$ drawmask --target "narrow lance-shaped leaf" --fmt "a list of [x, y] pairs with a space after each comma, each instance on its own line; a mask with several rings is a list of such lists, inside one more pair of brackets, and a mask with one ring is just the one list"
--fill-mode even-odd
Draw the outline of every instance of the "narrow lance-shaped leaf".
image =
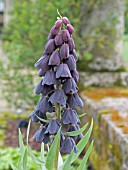
[[44, 162], [39, 159], [33, 154], [31, 149], [29, 145], [28, 146], [28, 151], [31, 157], [37, 164], [41, 164], [41, 166]]
[[81, 129], [75, 131], [63, 133], [66, 135], [71, 136], [76, 136], [82, 133], [82, 131], [83, 133], [86, 128], [87, 128], [88, 124], [87, 122]]
[[28, 146], [28, 141], [30, 129], [31, 120], [30, 118], [27, 130], [27, 133], [26, 142]]
[[24, 153], [23, 162], [23, 170], [26, 170], [27, 162], [27, 154], [28, 150], [27, 152], [27, 146]]
[[18, 170], [12, 162], [10, 162], [10, 165], [13, 170]]
[[[41, 161], [45, 162], [44, 151], [44, 143], [42, 141], [41, 148]], [[46, 170], [45, 165], [46, 164], [42, 164], [42, 167], [41, 165], [42, 170]]]
[[86, 115], [86, 113], [82, 113], [84, 114], [78, 115], [78, 118], [80, 118]]
[[47, 164], [45, 164], [47, 169], [49, 170], [53, 170], [54, 168], [56, 157], [57, 156], [59, 156], [55, 153], [57, 152], [60, 141], [60, 128], [51, 146], [47, 156], [46, 163]]
[[93, 141], [92, 141], [83, 159], [82, 160], [81, 164], [80, 165], [77, 169], [78, 170], [86, 170], [86, 166], [88, 166], [86, 164], [91, 152], [93, 145]]
[[20, 129], [19, 130], [19, 141], [20, 151], [22, 155], [23, 158], [24, 154], [25, 150], [24, 152], [24, 147], [22, 135]]
[[37, 118], [41, 121], [46, 122], [44, 123], [49, 123], [49, 120], [46, 120], [39, 117], [35, 114]]

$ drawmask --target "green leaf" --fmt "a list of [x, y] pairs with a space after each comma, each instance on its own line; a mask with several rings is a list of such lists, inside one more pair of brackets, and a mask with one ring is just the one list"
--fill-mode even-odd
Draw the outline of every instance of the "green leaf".
[[28, 151], [31, 157], [37, 164], [41, 164], [41, 166], [44, 162], [39, 159], [33, 154], [31, 149], [29, 145], [28, 146]]
[[44, 123], [49, 123], [49, 120], [46, 120], [39, 117], [35, 114], [37, 118], [41, 121], [46, 122]]
[[18, 170], [21, 170], [22, 162], [22, 158], [21, 155], [18, 161]]
[[46, 160], [46, 164], [45, 165], [48, 170], [53, 170], [54, 169], [54, 165], [59, 163], [58, 162], [57, 160], [59, 159], [57, 159], [58, 155], [57, 153], [59, 148], [60, 138], [60, 131], [59, 129], [58, 133], [57, 133], [55, 138], [49, 150]]
[[27, 160], [27, 146], [24, 153], [23, 162], [23, 170], [26, 170]]
[[[73, 154], [71, 154], [71, 155], [67, 161], [66, 162], [65, 164], [64, 162], [64, 167], [63, 165], [62, 170], [70, 170], [71, 168], [71, 163]], [[74, 149], [73, 148], [73, 150], [74, 150]]]
[[[64, 166], [69, 160], [70, 159], [71, 159], [71, 163], [73, 163], [77, 158], [83, 150], [85, 147], [90, 137], [92, 131], [93, 125], [93, 119], [92, 119], [90, 127], [85, 135], [79, 142], [77, 145], [78, 150], [77, 154], [76, 152], [75, 154], [73, 150], [70, 155], [68, 157], [64, 163]], [[71, 156], [72, 158], [73, 159], [70, 158]]]
[[13, 165], [14, 164], [10, 162], [10, 165], [13, 170], [19, 170]]
[[83, 114], [76, 116], [79, 118], [80, 118], [86, 115], [86, 113], [83, 113]]
[[24, 155], [24, 147], [22, 135], [20, 129], [19, 130], [19, 141], [20, 151], [23, 158]]
[[93, 145], [93, 141], [92, 141], [83, 159], [82, 160], [81, 164], [80, 165], [77, 169], [78, 170], [85, 170], [86, 168], [86, 164], [91, 152]]
[[76, 131], [68, 132], [65, 133], [66, 135], [71, 136], [76, 136], [80, 134], [87, 128], [88, 124], [87, 122], [82, 128]]
[[30, 129], [31, 120], [30, 118], [27, 130], [27, 133], [26, 142], [28, 146], [28, 141]]
[[[45, 162], [44, 151], [44, 143], [42, 141], [41, 148], [41, 153], [40, 157], [41, 155], [41, 159], [44, 163]], [[42, 166], [42, 170], [46, 170], [45, 165], [46, 164], [42, 164], [41, 168]]]

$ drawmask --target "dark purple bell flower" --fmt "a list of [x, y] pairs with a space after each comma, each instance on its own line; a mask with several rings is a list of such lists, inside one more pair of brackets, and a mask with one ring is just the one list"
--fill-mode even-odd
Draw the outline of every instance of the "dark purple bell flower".
[[60, 63], [59, 50], [58, 52], [57, 48], [51, 55], [49, 61], [49, 65], [55, 66], [59, 66], [60, 64]]
[[79, 81], [79, 75], [77, 70], [75, 69], [76, 70], [72, 70], [71, 75], [72, 73], [72, 76], [76, 83], [77, 82]]
[[53, 135], [57, 133], [60, 127], [59, 121], [56, 119], [52, 119], [48, 125], [47, 130], [46, 128], [45, 134], [49, 134]]
[[42, 142], [46, 144], [51, 141], [50, 140], [49, 134], [45, 134], [46, 128], [45, 126], [41, 125], [40, 127], [36, 132], [33, 137], [36, 141], [37, 142], [42, 143]]
[[35, 64], [35, 67], [39, 69], [42, 69], [44, 74], [49, 68], [48, 64], [49, 60], [49, 57], [46, 55], [45, 55], [39, 59]]
[[71, 108], [75, 108], [79, 106], [79, 107], [83, 107], [83, 103], [81, 99], [78, 95], [77, 93], [73, 94], [68, 94], [68, 97], [67, 102], [70, 107]]
[[53, 104], [58, 103], [62, 105], [62, 106], [66, 105], [66, 97], [64, 93], [63, 89], [56, 89], [54, 93], [50, 96], [49, 101]]
[[71, 78], [70, 70], [69, 69], [67, 64], [62, 64], [64, 63], [60, 64], [60, 65], [57, 70], [56, 74], [56, 78], [61, 78], [59, 77], [64, 78]]
[[57, 35], [59, 31], [59, 27], [57, 27], [54, 25], [51, 29], [50, 31], [51, 35], [56, 36]]
[[62, 153], [69, 153], [69, 155], [74, 148], [74, 150], [75, 154], [78, 150], [75, 143], [74, 139], [70, 137], [66, 137], [68, 138], [65, 138], [62, 144], [60, 151]]
[[[79, 125], [77, 124], [71, 124], [68, 130], [68, 132], [76, 131], [80, 129]], [[83, 137], [83, 134], [82, 133], [77, 136], [75, 136], [71, 137], [75, 140], [84, 138]]]
[[72, 53], [76, 61], [78, 60], [78, 59], [75, 49], [73, 49]]
[[55, 45], [58, 46], [62, 45], [63, 41], [62, 36], [62, 34], [58, 33], [55, 38]]
[[68, 30], [66, 29], [64, 29], [62, 33], [62, 37], [64, 42], [68, 42], [70, 38], [70, 35]]
[[66, 61], [65, 59], [65, 62], [68, 66], [70, 71], [71, 70], [76, 70], [76, 60], [75, 60], [73, 55], [69, 55], [69, 57]]
[[57, 84], [57, 80], [56, 79], [54, 70], [48, 70], [46, 73], [42, 82], [42, 85], [46, 84], [47, 85], [52, 85]]
[[67, 29], [71, 35], [72, 34], [74, 33], [74, 29], [72, 25], [70, 24], [67, 25]]
[[46, 44], [45, 47], [45, 51], [47, 54], [51, 54], [55, 49], [55, 44], [54, 39], [50, 39]]
[[55, 26], [60, 28], [62, 25], [62, 20], [58, 20], [55, 22]]
[[67, 17], [63, 17], [62, 20], [63, 23], [66, 24], [70, 24], [70, 22]]
[[68, 42], [69, 46], [70, 52], [73, 51], [74, 47], [75, 49], [75, 44], [73, 39], [71, 37]]
[[56, 38], [55, 37], [55, 35], [53, 35], [50, 33], [49, 32], [48, 39], [48, 40]]
[[36, 108], [36, 109], [41, 111], [43, 113], [49, 112], [53, 112], [54, 109], [52, 105], [48, 100], [49, 100], [49, 98], [45, 96], [43, 96], [39, 102]]
[[63, 46], [60, 47], [60, 58], [63, 59], [67, 59], [69, 56], [69, 45], [65, 43], [61, 45]]
[[78, 92], [78, 88], [73, 78], [72, 78], [65, 80], [65, 82], [63, 84], [63, 89], [66, 95], [67, 94], [71, 92], [76, 93]]
[[78, 116], [75, 110], [70, 109], [72, 108], [67, 108], [65, 109], [64, 110], [64, 111], [61, 121], [63, 124], [71, 124], [69, 123], [75, 124], [80, 122], [80, 121], [77, 116]]
[[38, 73], [39, 78], [40, 77], [44, 76], [47, 70], [46, 71], [41, 69], [40, 69]]

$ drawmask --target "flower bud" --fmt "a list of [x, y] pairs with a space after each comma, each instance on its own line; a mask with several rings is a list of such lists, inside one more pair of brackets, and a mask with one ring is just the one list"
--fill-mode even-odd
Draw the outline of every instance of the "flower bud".
[[45, 51], [47, 54], [51, 54], [55, 49], [54, 39], [50, 39], [46, 44], [45, 47]]
[[51, 29], [50, 32], [52, 36], [56, 36], [58, 34], [59, 30], [59, 28], [54, 25]]
[[56, 28], [57, 27], [61, 27], [62, 23], [62, 20], [57, 20], [55, 23]]
[[70, 24], [70, 22], [67, 17], [63, 17], [62, 20], [63, 23], [66, 24]]
[[70, 37], [69, 31], [66, 29], [64, 29], [62, 33], [62, 37], [64, 42], [65, 42], [69, 41]]
[[67, 25], [67, 29], [71, 35], [72, 34], [74, 33], [74, 29], [72, 25], [70, 24]]
[[59, 46], [63, 43], [62, 34], [60, 34], [60, 33], [56, 35], [55, 40], [55, 45], [58, 46]]
[[62, 45], [60, 49], [60, 58], [63, 59], [67, 59], [69, 56], [69, 45], [67, 44], [62, 44]]
[[71, 50], [72, 52], [75, 47], [74, 41], [71, 37], [68, 42], [69, 46], [70, 53], [71, 52]]
[[76, 62], [73, 55], [69, 55], [69, 57], [66, 61], [65, 59], [65, 62], [68, 66], [70, 71], [71, 70], [75, 70], [76, 68]]

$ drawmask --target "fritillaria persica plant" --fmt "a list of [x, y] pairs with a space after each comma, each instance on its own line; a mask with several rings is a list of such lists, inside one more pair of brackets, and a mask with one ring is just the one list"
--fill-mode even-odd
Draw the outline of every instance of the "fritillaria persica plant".
[[[49, 145], [50, 147], [46, 160], [43, 159], [43, 162], [37, 158], [33, 155], [27, 140], [27, 149], [31, 157], [38, 163], [42, 165], [42, 170], [70, 170], [71, 164], [75, 161], [82, 151], [87, 143], [91, 134], [93, 124], [93, 120], [85, 136], [84, 137], [82, 133], [86, 128], [88, 124], [86, 124], [80, 129], [79, 125], [80, 123], [80, 119], [78, 119], [86, 114], [78, 115], [75, 109], [77, 106], [82, 107], [83, 103], [81, 99], [78, 94], [78, 90], [77, 83], [79, 79], [79, 75], [76, 67], [76, 63], [78, 59], [75, 49], [75, 44], [73, 38], [74, 29], [67, 17], [62, 17], [60, 16], [51, 29], [48, 38], [48, 40], [44, 48], [43, 56], [35, 63], [35, 67], [39, 69], [38, 76], [43, 77], [40, 81], [35, 88], [35, 94], [41, 94], [41, 98], [30, 117], [33, 122], [40, 122], [41, 125], [34, 135], [35, 141], [42, 143], [42, 147], [45, 144]], [[92, 142], [85, 155], [80, 165], [76, 170], [86, 170], [86, 163], [92, 148], [93, 142]], [[69, 156], [65, 162], [63, 163], [60, 152], [61, 153], [69, 154]], [[22, 142], [20, 142], [21, 151], [23, 158], [26, 152], [23, 153], [23, 149]], [[76, 141], [79, 141], [77, 145], [76, 146]]]

